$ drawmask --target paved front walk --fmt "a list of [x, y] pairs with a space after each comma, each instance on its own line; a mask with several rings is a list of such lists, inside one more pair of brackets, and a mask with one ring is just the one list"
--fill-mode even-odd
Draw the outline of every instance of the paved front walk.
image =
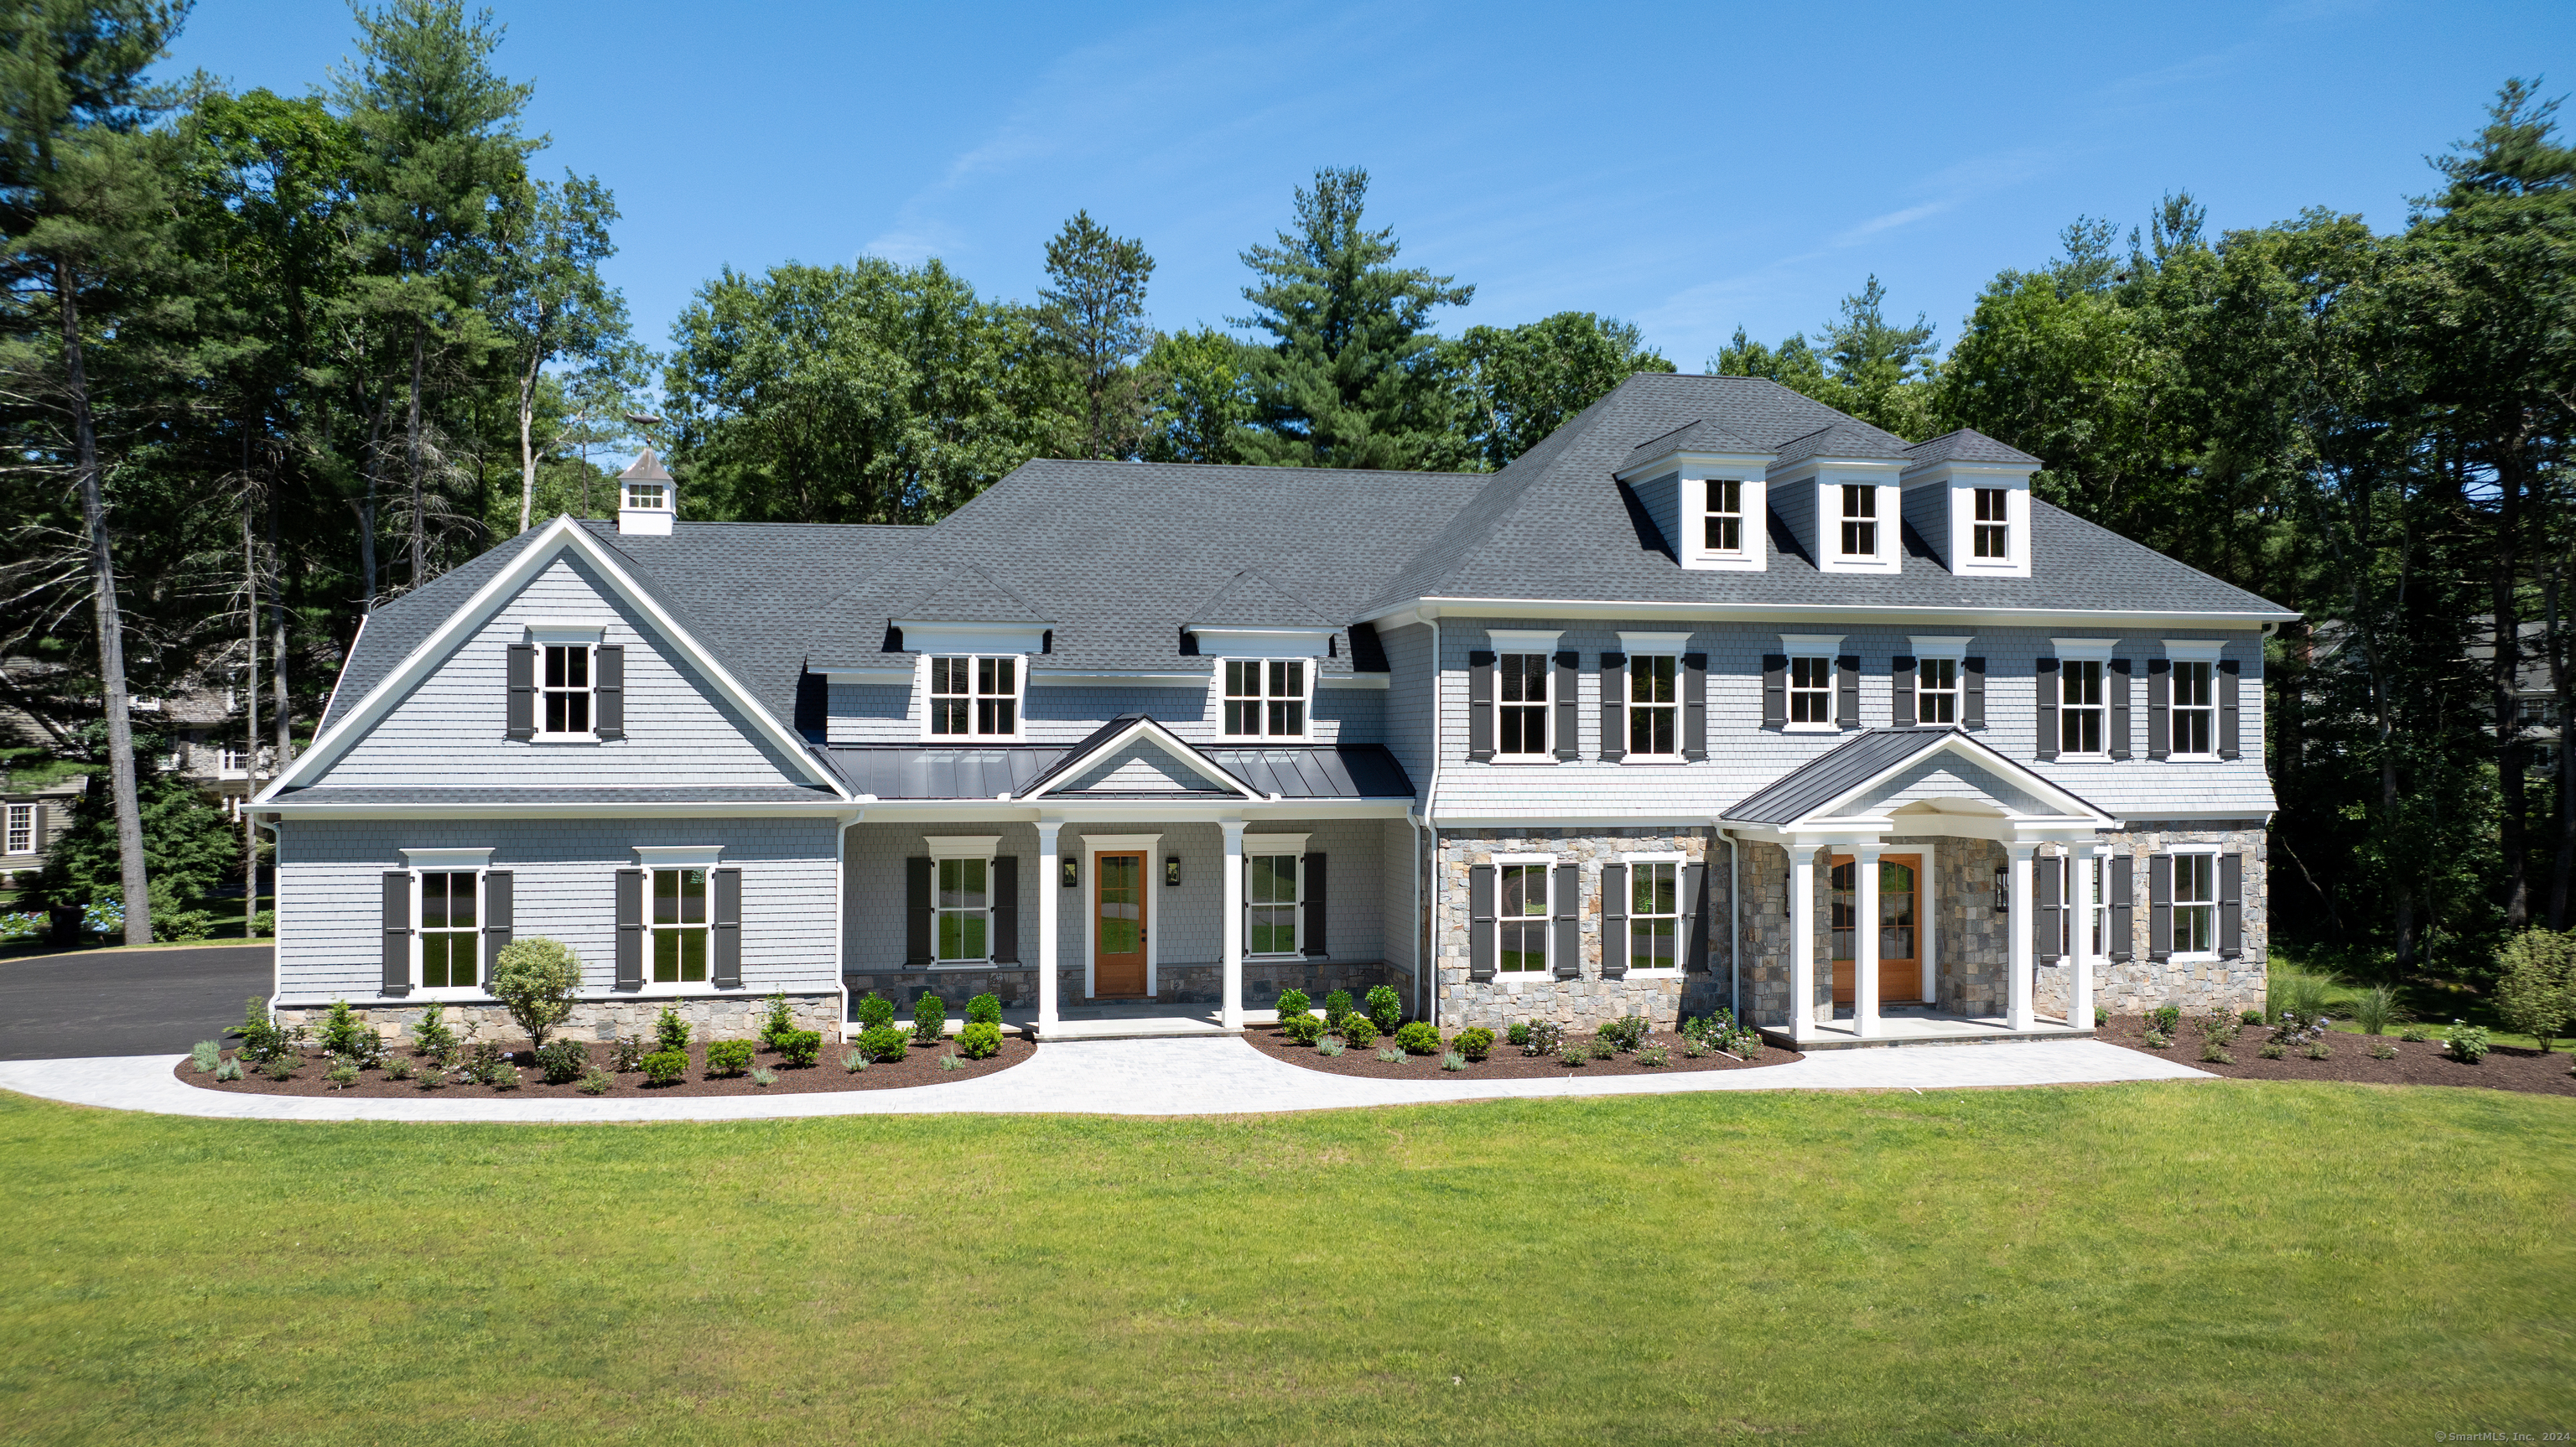
[[1767, 1068], [1673, 1074], [1468, 1081], [1388, 1081], [1329, 1075], [1276, 1061], [1238, 1038], [1043, 1043], [1029, 1063], [955, 1084], [881, 1090], [725, 1097], [587, 1099], [472, 1098], [425, 1094], [414, 1100], [231, 1094], [182, 1084], [170, 1074], [180, 1056], [149, 1056], [0, 1063], [0, 1088], [73, 1104], [215, 1118], [483, 1122], [707, 1121], [877, 1114], [1056, 1112], [1158, 1116], [1298, 1111], [1491, 1099], [1793, 1089], [1933, 1089], [2099, 1083], [2212, 1077], [2188, 1066], [2091, 1040], [1832, 1052]]

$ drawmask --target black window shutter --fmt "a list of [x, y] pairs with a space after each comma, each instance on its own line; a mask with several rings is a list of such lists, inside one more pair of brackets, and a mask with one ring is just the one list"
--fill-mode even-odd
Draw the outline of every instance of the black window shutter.
[[407, 871], [385, 871], [382, 876], [382, 952], [381, 992], [389, 997], [406, 994], [411, 990], [410, 929], [412, 875]]
[[2240, 677], [2238, 659], [2221, 658], [2216, 667], [2217, 695], [2217, 754], [2222, 759], [2237, 759], [2240, 755], [2239, 695]]
[[2166, 659], [2151, 659], [2148, 663], [2148, 685], [2147, 689], [2148, 735], [2147, 756], [2152, 760], [2162, 760], [2169, 756], [2170, 720], [2170, 661]]
[[1603, 906], [1602, 942], [1602, 979], [1623, 979], [1629, 966], [1628, 867], [1620, 862], [1603, 865], [1601, 883]]
[[1601, 705], [1601, 724], [1600, 759], [1608, 763], [1624, 760], [1627, 737], [1625, 709], [1629, 688], [1626, 672], [1627, 660], [1623, 653], [1603, 652], [1600, 665]]
[[1908, 655], [1897, 655], [1892, 659], [1891, 670], [1892, 726], [1899, 728], [1917, 727], [1919, 712], [1916, 701], [1917, 659]]
[[535, 732], [535, 702], [536, 648], [530, 644], [513, 644], [508, 646], [506, 676], [506, 714], [508, 739], [532, 739]]
[[2157, 854], [2149, 858], [2149, 936], [2150, 958], [2159, 961], [2168, 960], [2172, 952], [2172, 895], [2173, 857], [2168, 854]]
[[1707, 758], [1707, 655], [1703, 653], [1681, 654], [1683, 692], [1683, 757], [1691, 762]]
[[993, 860], [991, 885], [992, 917], [991, 951], [996, 964], [1020, 962], [1018, 930], [1019, 909], [1018, 860], [1016, 856], [1002, 855]]
[[1550, 943], [1554, 977], [1562, 979], [1580, 978], [1581, 869], [1578, 863], [1568, 862], [1552, 867], [1550, 874], [1554, 910], [1552, 939]]
[[2052, 657], [2040, 657], [2035, 664], [2035, 694], [2037, 714], [2036, 759], [2053, 760], [2059, 756], [2060, 732], [2061, 672], [2059, 659]]
[[2242, 855], [2231, 851], [2219, 856], [2217, 873], [2218, 899], [2218, 935], [2219, 953], [2226, 958], [2240, 958], [2243, 952], [2242, 923]]
[[1986, 660], [1979, 655], [1961, 659], [1959, 673], [1961, 727], [1969, 731], [1985, 729], [1985, 682]]
[[488, 985], [498, 964], [500, 953], [511, 943], [514, 936], [514, 874], [509, 871], [487, 871], [483, 877], [484, 950], [483, 963], [483, 978]]
[[1556, 692], [1553, 711], [1556, 734], [1554, 754], [1561, 761], [1579, 760], [1579, 692], [1580, 654], [1570, 649], [1555, 653], [1553, 686]]
[[1489, 982], [1494, 976], [1497, 945], [1497, 868], [1489, 865], [1471, 865], [1469, 872], [1470, 898], [1470, 929], [1469, 976], [1472, 981]]
[[742, 871], [738, 868], [720, 868], [712, 872], [712, 924], [713, 985], [736, 989], [742, 985], [741, 905]]
[[1784, 729], [1787, 721], [1787, 676], [1789, 660], [1785, 654], [1765, 654], [1762, 665], [1762, 727], [1769, 729]]
[[1705, 972], [1713, 967], [1706, 942], [1700, 931], [1705, 915], [1701, 908], [1701, 897], [1705, 888], [1706, 867], [1698, 863], [1685, 863], [1680, 870], [1680, 900], [1681, 918], [1678, 928], [1676, 964], [1686, 971], [1696, 970]]
[[625, 739], [623, 695], [623, 645], [603, 645], [594, 648], [593, 679], [594, 704], [593, 713], [595, 737], [604, 740]]
[[643, 869], [619, 869], [615, 879], [616, 962], [616, 988], [622, 990], [641, 990], [644, 981], [645, 923], [644, 914], [646, 873]]
[[1836, 658], [1836, 726], [1843, 729], [1856, 729], [1860, 727], [1859, 681], [1860, 659], [1855, 655], [1843, 655]]
[[2036, 900], [2032, 920], [2034, 955], [2040, 961], [2053, 962], [2063, 957], [2062, 947], [2064, 902], [2062, 884], [2066, 865], [2064, 859], [2042, 855], [2034, 860], [2034, 880]]
[[2130, 855], [2115, 852], [2103, 861], [2107, 896], [2106, 953], [2113, 962], [2128, 962], [2134, 960], [2134, 895], [2133, 864]]
[[1326, 932], [1328, 885], [1327, 856], [1322, 852], [1310, 852], [1303, 857], [1304, 895], [1302, 929], [1302, 953], [1307, 957], [1322, 958], [1328, 955], [1328, 937]]
[[923, 966], [932, 963], [932, 944], [934, 861], [925, 855], [906, 858], [906, 965]]
[[2115, 658], [2109, 661], [2105, 680], [2107, 699], [2107, 749], [2111, 759], [2124, 760], [2131, 757], [2131, 697], [2132, 661], [2125, 658]]
[[1468, 760], [1479, 762], [1490, 761], [1494, 752], [1495, 727], [1496, 653], [1489, 650], [1472, 650], [1468, 655], [1470, 680], [1469, 735]]

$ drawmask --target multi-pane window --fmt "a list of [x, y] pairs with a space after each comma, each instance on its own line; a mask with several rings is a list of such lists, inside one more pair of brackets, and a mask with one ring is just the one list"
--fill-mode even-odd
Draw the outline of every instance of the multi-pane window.
[[709, 949], [709, 870], [705, 868], [661, 868], [653, 870], [653, 896], [650, 928], [654, 982], [659, 983], [694, 983], [706, 981]]
[[1302, 737], [1306, 730], [1306, 689], [1308, 664], [1303, 660], [1227, 660], [1224, 665], [1223, 731], [1228, 735]]
[[1507, 755], [1541, 755], [1547, 751], [1548, 656], [1544, 654], [1500, 654], [1498, 664], [1499, 753]]
[[2173, 952], [2177, 954], [2214, 954], [2216, 950], [2216, 855], [2208, 853], [2172, 855], [2173, 893], [2172, 902]]
[[2100, 660], [2069, 660], [2061, 662], [2060, 733], [2059, 749], [2062, 754], [2098, 755], [2106, 752], [2106, 707], [2104, 699], [2104, 663]]
[[2004, 489], [1976, 488], [1974, 492], [1973, 557], [2002, 560], [2009, 557], [2008, 491]]
[[592, 725], [592, 650], [589, 644], [546, 644], [544, 648], [543, 705], [543, 732], [551, 735], [590, 733]]
[[1629, 753], [1638, 755], [1672, 755], [1679, 752], [1677, 657], [1666, 655], [1633, 655], [1629, 662]]
[[1796, 657], [1789, 660], [1788, 721], [1793, 724], [1807, 723], [1826, 724], [1832, 721], [1833, 672], [1831, 659], [1826, 657]]
[[1841, 553], [1845, 556], [1876, 556], [1877, 550], [1876, 498], [1878, 489], [1873, 485], [1841, 485]]
[[625, 507], [632, 509], [660, 509], [666, 507], [666, 490], [661, 484], [648, 482], [630, 482], [625, 485]]
[[2212, 663], [2205, 661], [2176, 661], [2172, 666], [2171, 752], [2177, 754], [2207, 754], [2212, 751], [2213, 717]]
[[1497, 967], [1502, 972], [1540, 971], [1547, 968], [1549, 908], [1548, 901], [1549, 866], [1542, 864], [1506, 864], [1499, 867], [1501, 897], [1498, 918], [1499, 933]]
[[1742, 482], [1729, 479], [1709, 479], [1707, 483], [1707, 509], [1705, 518], [1704, 545], [1708, 551], [1733, 553], [1743, 551]]
[[991, 863], [981, 858], [943, 858], [935, 861], [936, 874], [934, 939], [937, 962], [981, 962], [989, 957]]
[[25, 855], [36, 853], [36, 806], [32, 804], [12, 804], [6, 806], [5, 836], [0, 836], [0, 847], [9, 855]]
[[1016, 735], [1017, 731], [1019, 661], [1016, 657], [963, 656], [930, 658], [930, 718], [932, 735]]
[[1299, 856], [1292, 854], [1246, 856], [1248, 949], [1255, 955], [1287, 955], [1299, 952]]
[[479, 939], [478, 876], [474, 871], [435, 871], [419, 875], [421, 986], [428, 989], [471, 988], [477, 984]]
[[1921, 724], [1954, 724], [1958, 717], [1958, 660], [1944, 658], [1921, 658], [1917, 665], [1916, 694], [1917, 722]]
[[1630, 923], [1629, 968], [1633, 970], [1676, 968], [1678, 958], [1680, 899], [1678, 882], [1681, 865], [1675, 861], [1634, 862], [1630, 866]]

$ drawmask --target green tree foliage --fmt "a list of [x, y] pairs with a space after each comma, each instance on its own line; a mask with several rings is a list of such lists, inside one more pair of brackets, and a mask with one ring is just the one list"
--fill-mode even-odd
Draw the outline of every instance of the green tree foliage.
[[[163, 741], [147, 733], [137, 737], [142, 846], [149, 882], [143, 895], [155, 910], [179, 909], [233, 874], [239, 863], [239, 837], [231, 820], [191, 782], [158, 767]], [[103, 899], [136, 897], [125, 882], [113, 808], [103, 778], [93, 772], [89, 787], [73, 801], [69, 816], [51, 845], [34, 893], [48, 905], [84, 905]], [[72, 752], [75, 757], [103, 763], [106, 745], [104, 726], [94, 724], [83, 730]], [[129, 916], [149, 913], [130, 909]]]
[[1159, 335], [1140, 369], [1151, 381], [1144, 457], [1150, 461], [1228, 464], [1245, 461], [1245, 439], [1259, 406], [1252, 385], [1258, 350], [1214, 328]]
[[536, 1049], [543, 1050], [549, 1031], [569, 1018], [582, 986], [582, 964], [577, 954], [561, 941], [541, 936], [515, 939], [498, 953], [489, 983], [490, 994], [502, 1003]]
[[2499, 953], [2494, 1002], [2498, 1016], [2510, 1029], [2535, 1036], [2543, 1053], [2550, 1049], [2554, 1039], [2576, 1015], [2576, 935], [2532, 929], [2512, 936]]
[[[524, 532], [533, 524], [541, 459], [556, 448], [538, 443], [535, 427], [542, 402], [555, 401], [560, 412], [561, 379], [550, 379], [546, 369], [560, 358], [573, 362], [587, 385], [605, 381], [620, 395], [632, 389], [641, 362], [628, 338], [628, 319], [623, 297], [600, 278], [598, 267], [615, 252], [609, 229], [619, 216], [612, 196], [597, 180], [568, 173], [560, 183], [538, 181], [507, 195], [495, 231], [498, 274], [491, 316], [511, 358], [515, 377], [521, 485], [517, 530]], [[556, 382], [557, 396], [548, 397], [548, 381]]]
[[1633, 324], [1591, 313], [1568, 311], [1517, 327], [1471, 326], [1442, 358], [1464, 392], [1469, 454], [1485, 468], [1502, 468], [1637, 372], [1675, 372], [1673, 363], [1644, 345], [1639, 329]]
[[1885, 289], [1873, 274], [1860, 292], [1844, 297], [1835, 317], [1823, 325], [1821, 348], [1798, 332], [1774, 349], [1749, 339], [1741, 327], [1708, 367], [1713, 374], [1764, 377], [1913, 441], [1930, 434], [1932, 384], [1938, 372], [1933, 328], [1920, 314], [1912, 324], [1898, 325], [1885, 319]]
[[1092, 460], [1136, 458], [1143, 446], [1144, 406], [1151, 385], [1136, 366], [1156, 340], [1145, 319], [1144, 296], [1155, 263], [1137, 239], [1115, 237], [1080, 211], [1046, 247], [1046, 269], [1051, 284], [1041, 290], [1033, 322], [1037, 347], [1071, 374], [1072, 388], [1080, 395], [1080, 426], [1074, 454]]

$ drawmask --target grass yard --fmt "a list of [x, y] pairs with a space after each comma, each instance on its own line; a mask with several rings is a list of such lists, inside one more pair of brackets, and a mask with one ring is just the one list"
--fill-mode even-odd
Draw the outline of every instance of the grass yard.
[[1037, 1442], [1685, 1442], [1789, 1432], [1820, 1441], [2400, 1441], [2443, 1431], [2550, 1431], [2576, 1426], [2576, 1105], [2490, 1091], [2200, 1083], [1936, 1095], [1721, 1095], [1510, 1103], [1210, 1122], [951, 1118], [633, 1127], [274, 1125], [102, 1114], [0, 1095], [0, 1254], [15, 1301], [0, 1321], [0, 1438], [12, 1442]]

